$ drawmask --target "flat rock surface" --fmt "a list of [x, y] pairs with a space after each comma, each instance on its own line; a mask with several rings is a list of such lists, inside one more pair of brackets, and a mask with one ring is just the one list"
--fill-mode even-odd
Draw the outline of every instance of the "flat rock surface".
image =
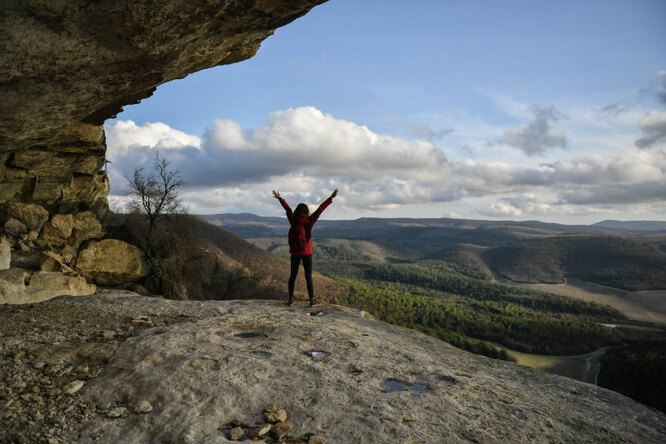
[[[0, 342], [4, 356], [0, 376], [4, 378], [2, 403], [12, 400], [13, 414], [1, 418], [2, 442], [21, 433], [29, 441], [55, 439], [91, 442], [228, 442], [230, 430], [238, 426], [247, 431], [265, 425], [264, 408], [272, 403], [286, 411], [293, 426], [286, 438], [306, 441], [315, 434], [331, 443], [499, 441], [506, 442], [545, 441], [664, 442], [666, 438], [666, 416], [616, 393], [598, 387], [505, 362], [470, 354], [423, 334], [377, 322], [358, 311], [324, 304], [322, 314], [313, 318], [307, 305], [288, 306], [274, 301], [231, 301], [185, 302], [142, 297], [126, 292], [108, 292], [75, 298], [61, 297], [39, 304], [0, 308]], [[54, 394], [70, 411], [65, 412], [39, 387], [44, 378], [56, 389], [75, 380], [85, 380], [84, 386], [72, 395]], [[76, 369], [61, 376], [49, 372], [60, 360]], [[134, 414], [134, 406], [143, 401], [153, 405], [151, 413]], [[124, 406], [128, 413], [112, 419], [108, 413]], [[110, 340], [100, 334], [110, 328], [118, 333]], [[51, 425], [52, 418], [61, 418], [66, 426]], [[87, 376], [76, 370], [86, 364]], [[67, 355], [67, 346], [78, 350]], [[42, 397], [43, 408], [33, 397]], [[36, 413], [47, 419], [35, 420]]]

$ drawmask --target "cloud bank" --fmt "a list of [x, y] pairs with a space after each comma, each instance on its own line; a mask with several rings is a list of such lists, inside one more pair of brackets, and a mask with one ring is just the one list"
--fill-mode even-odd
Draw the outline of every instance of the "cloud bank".
[[[156, 149], [179, 170], [188, 184], [182, 193], [194, 212], [251, 211], [272, 211], [274, 204], [269, 191], [276, 189], [289, 196], [291, 201], [318, 203], [337, 186], [341, 191], [337, 207], [354, 214], [358, 212], [403, 209], [403, 215], [410, 215], [410, 208], [436, 207], [448, 202], [465, 202], [476, 197], [491, 202], [477, 213], [497, 217], [517, 217], [525, 215], [580, 212], [583, 205], [592, 213], [595, 205], [624, 205], [634, 202], [661, 202], [666, 200], [666, 150], [658, 148], [647, 150], [631, 146], [611, 155], [592, 155], [535, 164], [523, 164], [450, 157], [443, 148], [428, 140], [411, 140], [375, 133], [365, 126], [325, 114], [312, 106], [272, 112], [262, 128], [244, 129], [239, 123], [229, 119], [217, 119], [201, 138], [181, 132], [161, 123], [150, 123], [140, 126], [130, 121], [116, 121], [106, 125], [112, 195], [119, 196], [124, 188], [123, 173], [131, 172], [136, 166], [148, 166]], [[554, 107], [543, 108], [535, 107], [533, 121], [517, 131], [506, 134], [528, 154], [566, 145], [566, 137], [553, 131], [551, 124], [563, 117]], [[640, 124], [645, 132], [661, 126], [660, 113]]]

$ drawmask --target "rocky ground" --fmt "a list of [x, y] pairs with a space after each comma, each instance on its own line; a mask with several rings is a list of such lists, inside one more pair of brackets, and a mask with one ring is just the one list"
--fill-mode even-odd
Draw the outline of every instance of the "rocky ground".
[[[115, 405], [97, 406], [87, 403], [81, 396], [80, 388], [98, 375], [121, 343], [145, 329], [160, 328], [177, 323], [187, 322], [219, 314], [213, 308], [189, 307], [145, 303], [135, 307], [109, 303], [103, 292], [86, 300], [69, 297], [63, 297], [38, 304], [0, 305], [0, 351], [2, 358], [0, 369], [0, 442], [70, 442], [77, 436], [83, 424], [96, 416], [111, 410]], [[124, 293], [115, 291], [113, 295], [123, 297]]]
[[300, 304], [291, 307], [272, 301], [229, 301], [183, 302], [144, 297], [127, 292], [109, 291], [90, 296], [61, 297], [37, 304], [0, 306], [0, 379], [0, 442], [214, 442], [245, 441], [307, 443], [395, 442], [424, 443], [468, 441], [603, 441], [666, 442], [666, 415], [605, 389], [512, 364], [469, 354], [422, 334], [380, 323], [355, 310], [326, 305], [320, 313]]

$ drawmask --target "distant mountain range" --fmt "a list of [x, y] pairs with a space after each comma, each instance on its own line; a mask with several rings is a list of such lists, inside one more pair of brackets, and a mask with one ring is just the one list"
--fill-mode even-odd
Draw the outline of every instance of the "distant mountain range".
[[[535, 221], [495, 221], [442, 218], [361, 218], [354, 220], [320, 220], [313, 233], [315, 237], [358, 239], [369, 239], [388, 242], [395, 246], [428, 254], [452, 246], [462, 244], [471, 244], [483, 246], [493, 246], [523, 239], [568, 235], [616, 235], [620, 236], [661, 233], [666, 234], [666, 222], [654, 221], [604, 221], [591, 225], [568, 225]], [[248, 213], [234, 214], [200, 215], [199, 217], [213, 224], [224, 228], [246, 239], [285, 235], [289, 227], [286, 217], [263, 217]], [[648, 241], [659, 247], [661, 237]]]
[[[314, 238], [361, 240], [376, 245], [377, 251], [391, 249], [394, 260], [414, 260], [418, 258], [440, 260], [473, 271], [476, 276], [491, 272], [503, 278], [518, 282], [532, 282], [561, 283], [568, 277], [575, 277], [592, 282], [632, 290], [658, 289], [666, 288], [666, 222], [650, 221], [621, 222], [617, 221], [605, 221], [592, 225], [568, 225], [530, 221], [517, 222], [456, 219], [398, 218], [362, 218], [354, 220], [320, 220], [313, 232]], [[273, 242], [259, 242], [263, 238], [285, 237], [289, 227], [286, 217], [264, 217], [247, 214], [204, 215], [199, 217], [264, 247], [271, 252], [278, 245]], [[284, 245], [280, 254], [287, 255]]]
[[594, 227], [615, 229], [616, 230], [635, 231], [639, 232], [644, 231], [650, 232], [657, 231], [666, 231], [666, 221], [627, 221], [605, 220], [591, 225]]

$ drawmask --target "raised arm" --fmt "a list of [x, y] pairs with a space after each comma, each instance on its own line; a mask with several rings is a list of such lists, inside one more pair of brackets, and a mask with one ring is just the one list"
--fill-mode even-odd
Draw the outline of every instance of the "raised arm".
[[293, 213], [290, 207], [285, 200], [281, 197], [279, 192], [273, 191], [273, 196], [277, 199], [278, 199], [283, 208], [285, 209], [286, 215], [290, 223], [291, 223]]
[[312, 215], [311, 217], [312, 223], [313, 224], [317, 221], [322, 212], [331, 204], [333, 199], [337, 196], [338, 191], [337, 187], [328, 199], [326, 199], [317, 209]]

